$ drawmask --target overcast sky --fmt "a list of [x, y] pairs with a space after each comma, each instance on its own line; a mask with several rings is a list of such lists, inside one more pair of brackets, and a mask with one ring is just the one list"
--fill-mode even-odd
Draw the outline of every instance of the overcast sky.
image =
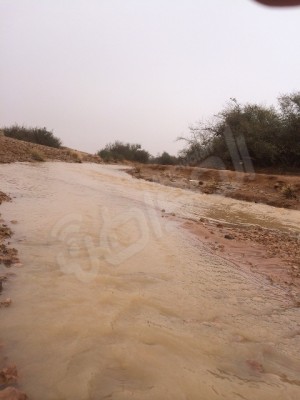
[[274, 103], [278, 94], [300, 90], [300, 8], [278, 9], [265, 8], [249, 0], [0, 0], [0, 126], [16, 123], [32, 126], [45, 126], [61, 138], [66, 146], [95, 153], [107, 143], [116, 140], [140, 143], [154, 155], [165, 150], [175, 154], [182, 145], [175, 141], [176, 137], [188, 133], [188, 126], [198, 120], [204, 120], [217, 113], [231, 96], [243, 102], [252, 101], [267, 104]]

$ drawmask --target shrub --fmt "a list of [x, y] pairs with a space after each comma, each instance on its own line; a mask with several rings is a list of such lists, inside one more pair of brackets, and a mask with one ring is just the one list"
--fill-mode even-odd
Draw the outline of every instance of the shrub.
[[117, 162], [125, 160], [134, 162], [147, 163], [149, 159], [150, 155], [146, 150], [142, 149], [140, 144], [123, 143], [119, 141], [115, 141], [115, 142], [107, 145], [101, 150], [97, 154], [106, 162]]
[[72, 160], [76, 163], [82, 163], [82, 160], [80, 154], [75, 151], [71, 150], [70, 150], [68, 154], [69, 154]]
[[162, 154], [150, 159], [150, 162], [154, 164], [169, 165], [175, 165], [178, 163], [178, 159], [174, 156], [173, 156], [166, 152], [163, 152]]
[[204, 186], [202, 191], [207, 194], [212, 194], [216, 192], [219, 188], [219, 185], [217, 181], [215, 180], [209, 180]]
[[296, 194], [296, 190], [293, 185], [289, 184], [286, 185], [281, 188], [281, 192], [284, 196], [284, 197], [288, 199], [292, 199], [297, 197]]
[[53, 132], [48, 131], [46, 128], [40, 128], [36, 127], [34, 128], [15, 125], [14, 126], [1, 128], [5, 136], [12, 138], [42, 145], [56, 148], [60, 148], [62, 143], [60, 139], [54, 136]]
[[34, 161], [38, 161], [41, 162], [45, 161], [45, 159], [42, 153], [35, 149], [34, 148], [31, 152], [31, 156]]

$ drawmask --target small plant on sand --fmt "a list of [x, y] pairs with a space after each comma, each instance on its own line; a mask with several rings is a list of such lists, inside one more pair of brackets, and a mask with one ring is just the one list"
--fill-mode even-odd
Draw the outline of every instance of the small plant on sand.
[[207, 194], [212, 194], [214, 193], [219, 189], [219, 185], [217, 181], [213, 179], [212, 179], [208, 181], [203, 188], [203, 192]]
[[31, 152], [31, 156], [34, 161], [42, 162], [46, 160], [45, 159], [42, 153], [35, 149], [34, 148]]
[[73, 151], [72, 150], [70, 154], [72, 158], [75, 163], [82, 163], [82, 160], [80, 156], [77, 152]]
[[296, 190], [293, 185], [289, 184], [286, 185], [281, 188], [281, 192], [285, 198], [289, 199], [293, 199], [297, 197], [296, 194]]
[[73, 150], [69, 149], [65, 149], [65, 153], [67, 156], [68, 159], [70, 157], [69, 161], [71, 161], [77, 163], [82, 163], [82, 161], [81, 157], [79, 153]]

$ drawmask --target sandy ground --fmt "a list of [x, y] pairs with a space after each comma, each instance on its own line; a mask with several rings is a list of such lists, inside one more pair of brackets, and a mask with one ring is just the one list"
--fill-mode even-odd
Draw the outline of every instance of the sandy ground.
[[[1, 218], [1, 213], [0, 215], [0, 264], [4, 264], [7, 268], [8, 267], [12, 264], [18, 262], [17, 253], [18, 252], [14, 249], [9, 247], [6, 242], [10, 238], [12, 233], [11, 231]], [[3, 201], [9, 201], [11, 200], [9, 196], [0, 191], [0, 206]], [[1, 283], [3, 280], [3, 276], [0, 276], [0, 291], [1, 289]]]
[[[9, 271], [10, 266], [19, 262], [16, 249], [10, 247], [8, 241], [12, 234], [11, 230], [7, 226], [1, 218], [1, 213], [0, 216], [0, 289], [0, 313], [10, 306], [12, 302], [10, 298], [5, 296], [5, 288], [9, 283], [11, 275]], [[18, 378], [18, 374], [16, 366], [9, 363], [9, 361], [5, 356], [4, 347], [0, 340], [0, 400], [25, 400], [28, 398], [25, 394], [18, 390], [17, 386]], [[0, 191], [0, 206], [3, 201], [10, 201], [11, 199], [7, 195]]]
[[208, 194], [218, 194], [236, 199], [253, 202], [267, 204], [272, 206], [300, 210], [300, 176], [277, 175], [267, 174], [251, 174], [225, 170], [216, 170], [192, 167], [176, 166], [148, 165], [138, 165], [132, 170], [127, 171], [134, 177], [151, 181], [174, 187], [178, 187]]
[[24, 162], [43, 161], [49, 161], [51, 160], [69, 162], [90, 162], [101, 163], [102, 161], [100, 157], [83, 152], [66, 148], [59, 149], [22, 141], [0, 136], [0, 163]]

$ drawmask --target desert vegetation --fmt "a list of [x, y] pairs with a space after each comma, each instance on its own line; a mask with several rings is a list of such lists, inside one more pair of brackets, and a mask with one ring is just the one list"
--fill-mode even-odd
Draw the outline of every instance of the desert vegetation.
[[278, 97], [276, 106], [270, 106], [253, 103], [242, 104], [232, 97], [225, 107], [211, 119], [207, 122], [199, 122], [189, 127], [189, 134], [176, 139], [185, 142], [185, 146], [179, 153], [178, 157], [172, 155], [165, 151], [154, 157], [139, 144], [133, 144], [117, 141], [108, 144], [97, 153], [105, 162], [117, 162], [128, 161], [146, 164], [198, 166], [217, 169], [234, 169], [241, 172], [251, 172], [247, 166], [259, 170], [266, 170], [270, 172], [275, 169], [277, 173], [292, 172], [298, 172], [300, 167], [300, 92], [290, 93]]
[[[276, 173], [293, 172], [298, 172], [300, 167], [300, 92], [280, 95], [275, 106], [270, 106], [253, 103], [242, 104], [232, 97], [225, 107], [208, 122], [199, 122], [189, 127], [189, 135], [177, 138], [185, 142], [185, 146], [179, 153], [178, 157], [172, 155], [165, 151], [160, 154], [153, 156], [138, 143], [125, 143], [117, 140], [108, 144], [96, 153], [106, 162], [122, 162], [126, 161], [145, 164], [198, 166], [217, 169], [234, 169], [241, 172], [245, 171], [250, 172], [247, 164], [258, 170], [276, 171]], [[55, 148], [62, 148], [61, 140], [45, 128], [14, 125], [9, 127], [3, 127], [0, 131], [1, 135], [11, 138]], [[78, 152], [71, 151], [69, 155], [74, 162], [82, 162]], [[33, 151], [32, 160], [41, 161], [46, 157]], [[293, 191], [288, 188], [282, 191], [287, 198], [293, 198]]]
[[33, 127], [29, 127], [14, 125], [10, 127], [4, 127], [0, 129], [4, 134], [7, 137], [33, 143], [56, 148], [60, 148], [62, 144], [61, 140], [54, 136], [53, 132], [49, 131], [45, 128]]
[[127, 161], [136, 162], [144, 164], [151, 163], [149, 164], [172, 165], [176, 165], [178, 161], [177, 157], [171, 155], [165, 151], [161, 154], [159, 154], [155, 157], [151, 155], [148, 151], [144, 150], [140, 144], [135, 144], [125, 143], [118, 141], [114, 141], [116, 142], [108, 144], [97, 153], [105, 162], [118, 162]]
[[167, 165], [174, 165], [178, 164], [179, 161], [177, 157], [174, 156], [169, 154], [168, 152], [164, 151], [162, 154], [158, 155], [155, 157], [151, 157], [149, 161], [154, 164]]
[[31, 156], [34, 161], [36, 161], [40, 162], [45, 161], [44, 155], [39, 151], [36, 149], [32, 149], [31, 152]]
[[108, 144], [97, 153], [105, 162], [117, 162], [126, 160], [127, 161], [146, 163], [148, 162], [150, 157], [150, 153], [142, 148], [140, 144], [135, 144], [125, 143], [118, 141], [114, 141], [116, 142]]
[[[209, 123], [198, 123], [190, 127], [190, 136], [177, 138], [186, 142], [186, 146], [180, 153], [181, 162], [188, 165], [198, 165], [203, 164], [208, 167], [231, 168], [238, 169], [232, 153], [236, 152], [241, 160], [246, 163], [251, 161], [254, 167], [261, 168], [280, 168], [284, 170], [294, 170], [300, 168], [300, 92], [278, 96], [277, 106], [266, 106], [253, 103], [241, 104], [235, 99], [231, 99], [227, 106], [216, 115]], [[230, 129], [230, 134], [226, 136], [227, 129]]]

